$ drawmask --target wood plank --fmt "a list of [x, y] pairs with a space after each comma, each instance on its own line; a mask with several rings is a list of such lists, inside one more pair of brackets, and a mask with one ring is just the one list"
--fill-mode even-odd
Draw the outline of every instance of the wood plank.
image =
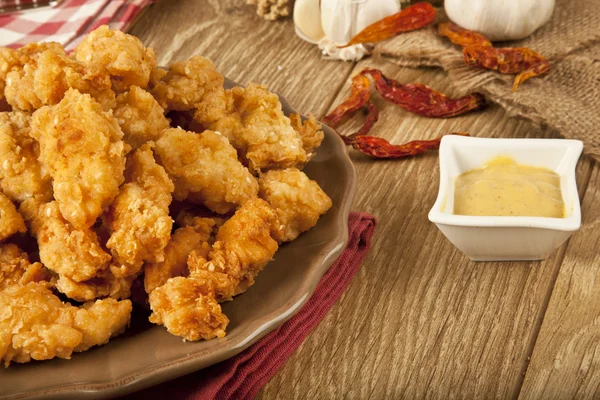
[[[279, 372], [265, 387], [258, 398], [264, 399], [337, 398], [379, 398], [516, 397], [525, 367], [540, 325], [564, 251], [565, 245], [544, 262], [473, 263], [455, 249], [427, 219], [427, 214], [436, 197], [438, 184], [438, 162], [436, 153], [405, 160], [376, 162], [352, 151], [360, 182], [354, 209], [374, 213], [380, 220], [372, 250], [354, 281], [328, 315]], [[381, 118], [372, 133], [397, 143], [414, 139], [433, 138], [450, 131], [467, 131], [476, 136], [491, 137], [556, 137], [552, 132], [534, 127], [525, 121], [508, 118], [500, 107], [492, 106], [483, 112], [446, 120], [418, 117], [391, 105], [380, 102]], [[369, 60], [358, 63], [354, 73], [367, 66], [381, 67], [386, 75], [407, 83], [417, 81], [456, 96], [460, 91], [450, 86], [442, 71], [405, 69]], [[589, 162], [583, 161], [578, 168], [581, 189], [589, 177]], [[351, 132], [359, 125], [351, 121], [341, 131]], [[335, 104], [348, 94], [350, 86], [346, 84]]]
[[271, 90], [283, 95], [300, 112], [321, 115], [328, 109], [339, 89], [351, 71], [354, 64], [322, 60], [318, 48], [299, 39], [295, 34], [293, 23], [289, 19], [283, 22], [268, 22], [255, 15], [253, 8], [238, 0], [216, 1], [182, 1], [163, 1], [153, 4], [131, 29], [130, 33], [136, 35], [147, 45], [155, 49], [159, 65], [167, 65], [173, 61], [185, 59], [193, 55], [202, 55], [212, 60], [222, 74], [242, 84], [246, 84], [252, 81], [267, 84]]
[[600, 282], [598, 268], [600, 264], [600, 223], [600, 165], [596, 162], [582, 204], [582, 227], [571, 239], [555, 285], [539, 336], [538, 336], [520, 395], [522, 399], [538, 398], [551, 399], [583, 399], [600, 397]]

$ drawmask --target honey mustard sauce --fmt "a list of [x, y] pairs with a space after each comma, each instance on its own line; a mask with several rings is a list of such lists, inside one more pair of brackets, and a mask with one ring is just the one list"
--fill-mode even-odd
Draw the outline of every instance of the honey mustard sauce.
[[518, 164], [512, 159], [508, 157], [498, 157], [489, 161], [484, 167], [468, 171], [457, 177], [455, 183], [454, 206], [454, 214], [459, 215], [484, 216], [527, 216], [565, 218], [565, 208], [560, 187], [560, 176], [548, 169]]

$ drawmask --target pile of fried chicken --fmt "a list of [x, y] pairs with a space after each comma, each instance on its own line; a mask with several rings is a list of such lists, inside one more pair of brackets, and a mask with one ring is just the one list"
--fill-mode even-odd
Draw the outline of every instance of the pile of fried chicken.
[[0, 305], [0, 358], [4, 363], [63, 358], [103, 343], [128, 328], [133, 301], [151, 309], [150, 321], [189, 341], [224, 337], [229, 320], [219, 305], [248, 289], [282, 243], [291, 241], [315, 225], [333, 203], [323, 190], [301, 171], [323, 139], [323, 131], [313, 116], [303, 121], [298, 115], [284, 116], [278, 97], [259, 84], [225, 89], [223, 76], [216, 71], [212, 62], [200, 56], [172, 64], [168, 69], [157, 68], [154, 52], [133, 36], [102, 26], [88, 35], [69, 56], [58, 43], [33, 43], [18, 49], [0, 48]]

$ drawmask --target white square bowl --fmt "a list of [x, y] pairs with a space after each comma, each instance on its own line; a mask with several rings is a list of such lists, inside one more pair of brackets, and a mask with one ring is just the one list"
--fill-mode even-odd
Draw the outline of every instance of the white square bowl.
[[[448, 135], [442, 139], [439, 152], [440, 168], [440, 185], [437, 199], [429, 214], [429, 218], [455, 246], [473, 260], [479, 261], [538, 260], [545, 258], [569, 238], [571, 234], [579, 229], [581, 224], [581, 216], [580, 203], [576, 183], [575, 169], [583, 148], [582, 142], [577, 140], [547, 139], [503, 139], [479, 138]], [[561, 179], [561, 189], [566, 210], [566, 218], [494, 216], [466, 216], [453, 214], [455, 178], [464, 172], [481, 167], [491, 159], [498, 156], [508, 156], [520, 164], [547, 168], [557, 173]]]

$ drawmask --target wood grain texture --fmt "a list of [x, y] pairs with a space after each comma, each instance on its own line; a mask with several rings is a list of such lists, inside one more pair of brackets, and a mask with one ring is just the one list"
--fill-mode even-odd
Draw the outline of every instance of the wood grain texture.
[[541, 398], [548, 399], [585, 399], [600, 398], [600, 279], [599, 275], [600, 257], [600, 164], [595, 164], [583, 201], [582, 208], [583, 223], [581, 230], [574, 234], [568, 246], [535, 347], [522, 389], [520, 398], [525, 399]]
[[[436, 153], [410, 159], [387, 162], [374, 161], [352, 151], [359, 175], [359, 191], [354, 208], [374, 213], [380, 221], [373, 249], [354, 281], [334, 308], [278, 374], [268, 383], [259, 397], [263, 399], [286, 398], [443, 398], [450, 397], [471, 398], [516, 397], [527, 361], [532, 349], [564, 251], [564, 247], [544, 262], [473, 263], [455, 249], [427, 219], [427, 214], [436, 197], [438, 184], [438, 162]], [[376, 101], [382, 110], [381, 118], [372, 133], [396, 143], [422, 138], [434, 138], [445, 132], [467, 131], [476, 136], [493, 137], [554, 137], [550, 132], [532, 127], [528, 122], [508, 118], [501, 108], [493, 106], [480, 113], [444, 120], [418, 117], [387, 103]], [[449, 86], [442, 71], [403, 69], [364, 60], [355, 69], [354, 74], [366, 66], [383, 67], [384, 73], [403, 82], [421, 82], [455, 96], [459, 91]], [[589, 162], [581, 162], [577, 176], [583, 177], [581, 188], [588, 180]], [[340, 129], [351, 133], [358, 125], [353, 121]], [[347, 84], [334, 104], [348, 94]]]
[[[359, 177], [359, 190], [353, 209], [374, 213], [380, 219], [373, 249], [350, 287], [317, 328], [259, 395], [258, 399], [417, 398], [516, 398], [523, 386], [522, 398], [545, 398], [598, 397], [598, 313], [590, 305], [598, 304], [600, 290], [594, 276], [598, 262], [599, 167], [586, 160], [580, 161], [577, 174], [581, 196], [585, 190], [582, 230], [544, 262], [473, 263], [456, 250], [426, 218], [436, 196], [438, 185], [438, 160], [435, 152], [415, 158], [395, 161], [374, 161], [350, 149]], [[241, 83], [262, 82], [286, 97], [299, 111], [323, 115], [349, 93], [348, 77], [367, 66], [381, 67], [386, 74], [403, 82], [421, 82], [452, 95], [465, 94], [458, 88], [450, 87], [443, 71], [431, 69], [407, 69], [369, 59], [356, 64], [321, 60], [317, 48], [296, 38], [291, 20], [272, 23], [261, 20], [242, 0], [165, 0], [152, 5], [137, 21], [131, 32], [155, 49], [161, 66], [199, 53], [213, 60], [223, 74]], [[480, 137], [557, 137], [553, 133], [521, 120], [508, 118], [502, 108], [493, 105], [483, 112], [445, 120], [419, 117], [377, 99], [382, 115], [372, 133], [396, 143], [435, 137], [453, 131], [466, 131]], [[358, 116], [341, 127], [341, 132], [352, 133], [362, 122]], [[534, 355], [528, 371], [528, 357]]]

